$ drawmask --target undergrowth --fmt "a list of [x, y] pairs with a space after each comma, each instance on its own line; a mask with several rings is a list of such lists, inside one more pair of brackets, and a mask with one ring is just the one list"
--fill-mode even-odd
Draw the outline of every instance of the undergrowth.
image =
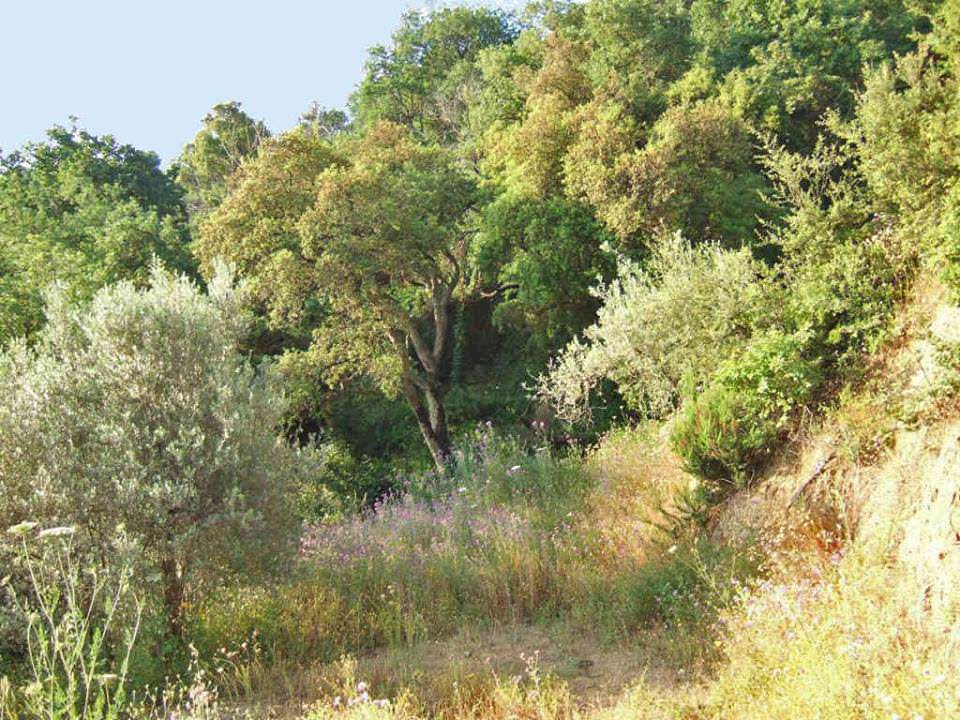
[[[646, 450], [633, 449], [638, 466], [620, 472], [636, 479], [632, 491], [641, 503], [662, 495], [661, 511], [653, 509], [635, 538], [622, 523], [623, 509], [609, 506], [609, 482], [616, 482], [626, 499], [631, 494], [624, 477], [599, 483], [596, 474], [605, 461], [602, 453], [590, 464], [573, 454], [560, 458], [544, 447], [526, 450], [484, 428], [460, 452], [459, 470], [451, 477], [419, 479], [404, 494], [381, 501], [365, 514], [309, 528], [303, 540], [300, 572], [294, 580], [274, 587], [236, 587], [212, 597], [193, 613], [192, 635], [197, 646], [211, 652], [220, 647], [236, 647], [253, 636], [268, 660], [331, 662], [344, 653], [363, 653], [382, 648], [408, 646], [449, 635], [467, 623], [490, 627], [530, 623], [571, 622], [612, 642], [626, 640], [641, 629], [659, 625], [681, 635], [708, 624], [716, 610], [730, 599], [722, 588], [733, 578], [748, 576], [758, 571], [758, 562], [748, 551], [736, 552], [715, 547], [686, 516], [687, 531], [677, 535], [677, 518], [666, 517], [684, 507], [672, 499], [680, 479], [669, 479], [660, 489], [642, 464], [654, 455], [651, 438], [634, 441]], [[700, 659], [702, 645], [688, 646], [691, 661]]]

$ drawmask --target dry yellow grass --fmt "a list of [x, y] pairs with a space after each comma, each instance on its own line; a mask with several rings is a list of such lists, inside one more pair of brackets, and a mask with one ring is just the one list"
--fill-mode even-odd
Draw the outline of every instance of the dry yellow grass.
[[589, 496], [580, 521], [582, 526], [595, 530], [604, 545], [609, 559], [644, 562], [662, 550], [665, 537], [664, 530], [671, 527], [681, 510], [683, 497], [694, 490], [698, 481], [683, 470], [669, 447], [669, 427], [650, 423], [639, 427], [614, 431], [603, 439], [588, 460], [588, 469], [596, 480], [596, 486]]

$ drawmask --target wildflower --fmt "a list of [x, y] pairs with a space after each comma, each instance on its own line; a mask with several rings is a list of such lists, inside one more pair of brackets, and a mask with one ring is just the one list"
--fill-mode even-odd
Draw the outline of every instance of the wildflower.
[[25, 521], [8, 528], [7, 532], [13, 535], [19, 536], [27, 534], [32, 530], [37, 527], [38, 523], [29, 521]]

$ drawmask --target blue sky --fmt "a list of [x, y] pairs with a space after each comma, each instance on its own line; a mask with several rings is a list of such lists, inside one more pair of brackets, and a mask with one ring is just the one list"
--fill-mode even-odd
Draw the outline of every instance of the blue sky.
[[273, 131], [289, 128], [313, 100], [332, 107], [341, 107], [360, 76], [368, 47], [387, 41], [404, 11], [425, 4], [404, 0], [223, 0], [0, 0], [0, 78], [0, 148], [7, 152], [30, 140], [42, 139], [45, 129], [56, 123], [67, 124], [69, 115], [79, 116], [80, 125], [96, 133], [111, 133], [124, 142], [155, 151], [168, 162], [197, 131], [204, 113], [218, 101], [239, 100], [250, 115], [264, 119]]

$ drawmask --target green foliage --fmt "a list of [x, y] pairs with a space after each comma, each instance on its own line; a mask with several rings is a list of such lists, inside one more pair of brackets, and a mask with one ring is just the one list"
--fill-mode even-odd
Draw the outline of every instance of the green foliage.
[[775, 321], [776, 286], [763, 280], [761, 267], [746, 250], [732, 251], [709, 245], [692, 246], [678, 235], [663, 237], [645, 267], [623, 263], [618, 280], [596, 291], [602, 303], [596, 323], [585, 331], [584, 340], [574, 339], [539, 382], [539, 394], [556, 408], [561, 417], [576, 420], [588, 415], [591, 392], [605, 379], [615, 382], [628, 405], [647, 416], [663, 416], [675, 406], [684, 377], [703, 383], [724, 357], [729, 356], [756, 328]]
[[239, 173], [235, 192], [201, 228], [200, 252], [208, 266], [217, 256], [238, 262], [273, 323], [310, 343], [305, 355], [290, 355], [288, 362], [301, 367], [311, 365], [319, 379], [330, 385], [365, 376], [377, 382], [388, 395], [402, 394], [411, 407], [438, 466], [450, 448], [443, 403], [449, 374], [453, 299], [473, 278], [468, 249], [472, 229], [465, 223], [477, 199], [474, 182], [461, 172], [445, 149], [416, 143], [402, 126], [381, 122], [364, 134], [347, 139], [337, 155], [316, 135], [300, 130], [281, 137]]
[[347, 114], [342, 110], [323, 107], [316, 102], [310, 105], [307, 111], [301, 114], [299, 120], [299, 126], [315, 136], [324, 139], [331, 139], [348, 130], [350, 126], [350, 120]]
[[311, 452], [294, 452], [276, 437], [284, 399], [271, 373], [255, 371], [236, 349], [246, 325], [241, 296], [226, 271], [213, 276], [206, 296], [191, 281], [154, 268], [149, 290], [123, 282], [100, 291], [89, 306], [75, 310], [60, 291], [48, 296], [48, 324], [32, 350], [18, 342], [0, 357], [0, 523], [7, 525], [23, 520], [78, 525], [77, 541], [92, 552], [106, 558], [118, 524], [139, 544], [143, 587], [157, 588], [174, 633], [187, 593], [232, 571], [255, 577], [257, 573], [282, 570], [293, 549], [298, 523], [290, 511], [287, 488], [298, 476], [315, 471]]
[[[879, 119], [916, 116], [923, 103], [919, 98], [892, 114], [877, 104], [877, 133], [864, 118], [857, 131], [844, 131], [864, 85], [865, 67], [910, 49], [928, 21], [896, 0], [811, 0], [791, 5], [748, 0], [730, 6], [710, 0], [668, 4], [634, 0], [594, 0], [586, 4], [548, 3], [529, 8], [522, 26], [511, 15], [484, 8], [451, 8], [407, 14], [389, 45], [372, 50], [365, 77], [352, 100], [355, 121], [345, 134], [345, 116], [314, 108], [299, 129], [270, 144], [235, 175], [228, 200], [201, 228], [198, 250], [207, 266], [218, 255], [236, 261], [250, 282], [265, 328], [251, 343], [259, 352], [280, 353], [301, 402], [296, 417], [302, 428], [329, 429], [351, 450], [341, 469], [403, 441], [366, 420], [332, 423], [331, 404], [351, 405], [357, 417], [387, 417], [358, 407], [369, 382], [408, 400], [438, 467], [449, 450], [448, 410], [461, 422], [484, 416], [500, 385], [484, 367], [532, 368], [590, 323], [606, 296], [592, 297], [589, 288], [613, 270], [605, 242], [637, 263], [626, 274], [657, 277], [658, 238], [676, 229], [695, 243], [756, 247], [777, 268], [760, 283], [761, 268], [744, 269], [727, 293], [713, 286], [688, 313], [682, 292], [660, 294], [663, 321], [651, 310], [600, 311], [617, 341], [569, 351], [552, 394], [565, 417], [579, 414], [594, 388], [613, 380], [632, 410], [660, 416], [676, 404], [680, 379], [688, 373], [705, 384], [715, 367], [758, 329], [809, 330], [826, 369], [841, 366], [878, 338], [915, 258], [891, 219], [894, 201], [875, 201], [883, 183], [870, 164], [894, 168], [893, 142], [876, 141], [876, 154], [865, 149], [870, 136], [893, 138]], [[816, 140], [825, 110], [841, 143]], [[870, 80], [859, 106], [863, 112], [871, 93], [891, 99], [900, 88], [872, 89]], [[757, 161], [756, 130], [771, 132], [763, 160]], [[346, 437], [349, 431], [384, 435], [381, 444]], [[931, 43], [952, 48], [942, 31]], [[732, 298], [748, 286], [742, 307]], [[380, 483], [364, 481], [362, 495]], [[945, 124], [924, 131], [932, 139]]]
[[923, 19], [908, 11], [899, 0], [803, 0], [794, 3], [748, 0], [728, 3], [717, 0], [697, 0], [690, 7], [691, 28], [702, 59], [721, 79], [723, 100], [755, 122], [759, 128], [774, 132], [794, 147], [811, 148], [818, 132], [816, 123], [824, 112], [833, 108], [848, 116], [852, 110], [856, 93], [862, 85], [863, 69], [911, 48], [911, 33], [923, 27]]
[[588, 70], [595, 88], [615, 84], [635, 118], [654, 119], [665, 107], [665, 89], [681, 77], [689, 66], [694, 52], [690, 29], [690, 15], [687, 3], [644, 0], [597, 0], [586, 4], [582, 32], [593, 49], [589, 61]]
[[760, 194], [766, 186], [754, 160], [755, 151], [748, 127], [739, 116], [714, 101], [673, 108], [664, 113], [645, 134], [643, 143], [630, 136], [630, 126], [615, 103], [597, 107], [602, 124], [596, 126], [588, 106], [582, 122], [587, 126], [567, 157], [565, 169], [568, 192], [588, 200], [630, 251], [649, 244], [663, 229], [680, 231], [695, 241], [719, 241], [731, 247], [751, 243], [759, 217], [769, 214]]
[[[856, 151], [860, 168], [878, 210], [897, 220], [904, 243], [939, 263], [947, 284], [957, 292], [957, 218], [960, 214], [957, 189], [960, 178], [960, 106], [956, 63], [936, 56], [927, 46], [918, 51], [896, 59], [895, 64], [882, 66], [869, 75], [865, 90], [859, 98], [856, 120], [841, 130]], [[936, 32], [927, 41], [942, 45]]]
[[230, 178], [246, 159], [255, 156], [259, 146], [270, 134], [263, 122], [254, 120], [243, 111], [238, 101], [216, 104], [203, 119], [203, 126], [192, 141], [185, 146], [173, 169], [178, 182], [185, 188], [188, 207], [192, 220], [202, 219], [219, 205], [225, 198], [230, 186]]
[[944, 281], [951, 290], [955, 299], [960, 297], [960, 185], [955, 185], [946, 201], [946, 212], [944, 217], [942, 238], [936, 250], [936, 254], [941, 258], [944, 264], [942, 275]]
[[303, 127], [263, 142], [257, 156], [244, 163], [232, 178], [230, 193], [200, 225], [194, 248], [207, 276], [219, 258], [232, 262], [248, 284], [252, 298], [267, 317], [271, 328], [281, 328], [293, 334], [294, 339], [309, 341], [312, 320], [316, 322], [316, 310], [311, 311], [308, 294], [313, 285], [300, 245], [301, 241], [298, 228], [301, 217], [315, 202], [317, 179], [324, 170], [339, 162], [337, 155], [323, 138]]
[[[421, 309], [430, 307], [437, 296], [448, 301], [461, 282], [469, 281], [466, 253], [469, 228], [463, 224], [475, 201], [474, 184], [456, 168], [442, 150], [414, 142], [398, 125], [383, 124], [345, 149], [351, 160], [347, 167], [330, 167], [318, 178], [316, 200], [300, 222], [302, 254], [311, 265], [311, 279], [323, 300], [334, 308], [325, 320], [338, 328], [329, 333], [329, 341], [352, 345], [355, 356], [365, 352], [357, 343], [368, 341], [371, 332], [376, 334], [376, 349], [366, 361], [386, 386], [397, 386], [397, 351], [390, 349], [392, 331], [412, 336]], [[381, 359], [383, 352], [391, 359]]]
[[327, 169], [318, 179], [316, 201], [299, 222], [303, 263], [311, 290], [329, 306], [322, 328], [315, 333], [310, 353], [332, 378], [366, 375], [376, 380], [388, 394], [401, 393], [411, 406], [436, 463], [441, 467], [450, 447], [443, 403], [450, 353], [453, 295], [468, 290], [473, 275], [468, 251], [472, 230], [466, 222], [477, 199], [475, 184], [456, 167], [448, 153], [439, 147], [419, 144], [401, 126], [382, 122], [344, 148], [351, 164]]
[[509, 43], [517, 36], [514, 21], [507, 13], [487, 8], [449, 7], [430, 12], [413, 11], [406, 13], [389, 46], [377, 46], [371, 49], [365, 70], [365, 76], [350, 102], [359, 126], [367, 128], [380, 121], [388, 121], [406, 126], [428, 141], [448, 142], [457, 138], [478, 73], [476, 66], [477, 57], [483, 49]]
[[499, 93], [503, 83], [518, 96], [518, 107], [510, 114], [502, 110], [483, 131], [484, 170], [510, 195], [543, 199], [561, 189], [563, 180], [563, 160], [569, 146], [576, 136], [576, 123], [572, 111], [590, 98], [591, 90], [584, 68], [588, 53], [586, 45], [552, 35], [542, 40], [527, 35], [513, 52], [517, 55], [508, 81], [493, 86]]
[[932, 7], [933, 27], [930, 36], [932, 47], [947, 60], [955, 75], [960, 61], [960, 19], [960, 5], [954, 0], [944, 0], [943, 2], [933, 3]]
[[753, 339], [740, 356], [722, 363], [707, 386], [702, 389], [692, 385], [687, 391], [684, 404], [674, 426], [672, 437], [673, 447], [691, 472], [708, 479], [746, 482], [763, 466], [776, 442], [788, 428], [795, 412], [806, 403], [822, 378], [817, 361], [808, 359], [809, 337], [803, 334], [787, 334], [772, 330]]
[[870, 199], [862, 183], [857, 162], [850, 147], [821, 138], [813, 152], [804, 156], [769, 145], [765, 161], [774, 186], [773, 200], [783, 209], [783, 221], [767, 236], [782, 255], [779, 266], [786, 288], [786, 315], [789, 327], [813, 332], [834, 364], [856, 357], [878, 339], [914, 266], [913, 249], [900, 243], [899, 236], [886, 216], [871, 213]]
[[597, 302], [590, 292], [591, 287], [612, 274], [613, 258], [603, 248], [609, 238], [586, 206], [557, 198], [540, 201], [515, 199], [505, 196], [488, 206], [484, 215], [483, 232], [478, 245], [478, 265], [495, 276], [497, 285], [509, 289], [495, 308], [494, 321], [502, 327], [516, 329], [526, 336], [531, 350], [555, 351], [590, 324], [595, 317]]
[[395, 478], [391, 475], [399, 471], [387, 458], [387, 453], [373, 459], [369, 455], [357, 454], [341, 440], [326, 440], [323, 445], [323, 464], [316, 475], [301, 478], [296, 490], [296, 515], [309, 522], [320, 522], [346, 513], [358, 511], [394, 490]]
[[111, 136], [97, 137], [82, 130], [53, 127], [46, 142], [32, 144], [0, 158], [0, 343], [34, 332], [43, 324], [41, 293], [48, 284], [58, 280], [73, 299], [88, 299], [98, 288], [121, 279], [141, 284], [147, 280], [149, 264], [154, 256], [176, 269], [187, 270], [193, 263], [187, 251], [186, 221], [180, 189], [160, 170], [158, 156], [116, 142]]

